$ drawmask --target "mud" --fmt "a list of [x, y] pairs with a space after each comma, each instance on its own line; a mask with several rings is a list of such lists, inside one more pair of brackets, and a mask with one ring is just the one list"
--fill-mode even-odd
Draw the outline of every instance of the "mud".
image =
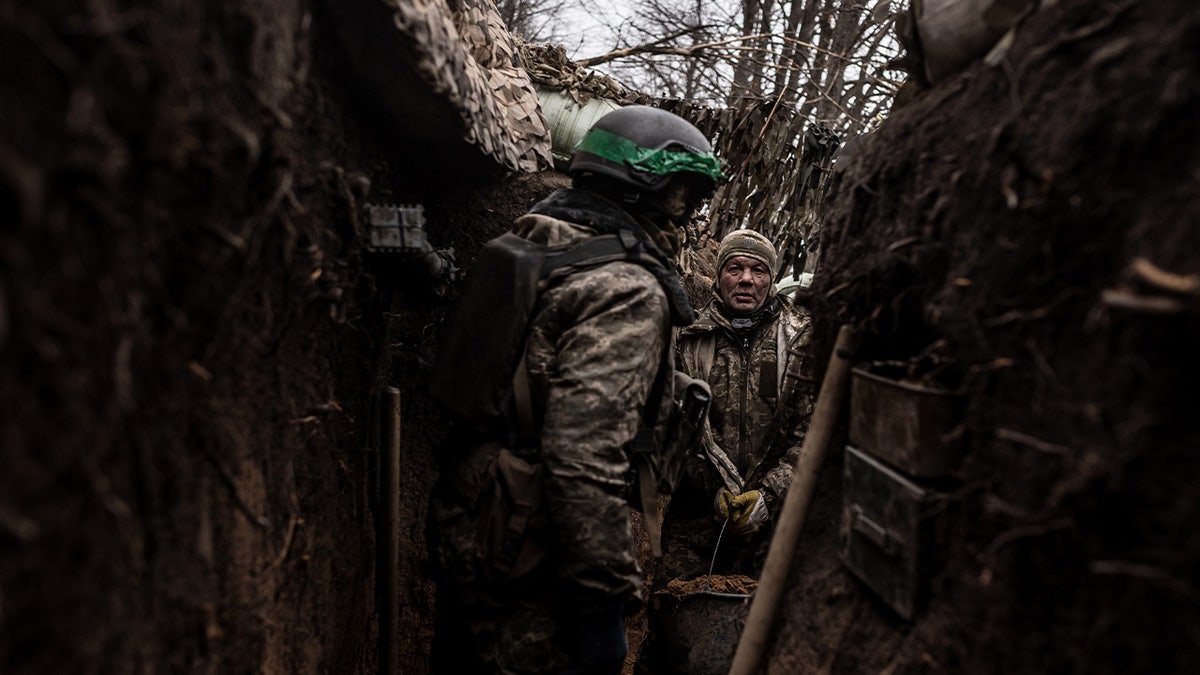
[[677, 598], [681, 598], [695, 593], [706, 592], [749, 595], [757, 588], [757, 580], [743, 575], [704, 575], [695, 579], [687, 580], [672, 579], [668, 582], [665, 590]]

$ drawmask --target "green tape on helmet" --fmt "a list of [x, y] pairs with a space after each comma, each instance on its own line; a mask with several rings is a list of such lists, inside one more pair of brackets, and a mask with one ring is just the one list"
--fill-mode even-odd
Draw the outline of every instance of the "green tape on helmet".
[[720, 161], [713, 153], [699, 153], [681, 150], [644, 148], [627, 139], [602, 129], [592, 128], [577, 145], [576, 150], [590, 153], [613, 162], [626, 165], [638, 171], [655, 175], [667, 175], [682, 172], [691, 172], [703, 175], [715, 181], [725, 180], [726, 176], [723, 172]]

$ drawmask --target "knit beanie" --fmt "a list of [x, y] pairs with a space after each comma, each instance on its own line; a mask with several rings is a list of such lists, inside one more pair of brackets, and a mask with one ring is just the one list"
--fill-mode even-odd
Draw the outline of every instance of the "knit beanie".
[[739, 229], [731, 232], [725, 236], [719, 246], [716, 267], [718, 278], [726, 262], [733, 256], [746, 256], [764, 263], [768, 268], [773, 278], [777, 272], [778, 261], [775, 246], [768, 238], [756, 231], [748, 229]]

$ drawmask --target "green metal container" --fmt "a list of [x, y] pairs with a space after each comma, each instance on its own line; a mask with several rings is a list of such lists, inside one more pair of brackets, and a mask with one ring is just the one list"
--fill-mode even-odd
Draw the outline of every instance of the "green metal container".
[[911, 619], [920, 611], [928, 596], [930, 578], [939, 565], [936, 555], [940, 540], [939, 525], [944, 522], [945, 495], [939, 491], [920, 485], [872, 456], [851, 446], [846, 446], [844, 461], [843, 506], [839, 537], [839, 557], [847, 567], [901, 617]]

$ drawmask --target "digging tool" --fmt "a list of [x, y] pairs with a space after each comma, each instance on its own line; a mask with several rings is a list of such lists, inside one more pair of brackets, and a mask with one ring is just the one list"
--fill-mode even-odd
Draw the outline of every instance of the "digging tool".
[[380, 493], [382, 517], [380, 543], [380, 578], [382, 587], [380, 619], [380, 675], [396, 675], [399, 671], [398, 657], [399, 591], [398, 581], [400, 544], [399, 539], [400, 514], [399, 509], [401, 435], [401, 393], [398, 388], [389, 386], [384, 392], [381, 403], [382, 419], [380, 463]]
[[815, 409], [772, 540], [757, 589], [752, 598], [749, 613], [733, 659], [729, 675], [751, 675], [758, 671], [802, 527], [812, 498], [817, 475], [824, 458], [845, 396], [850, 368], [850, 357], [856, 346], [857, 338], [850, 326], [844, 325], [840, 330], [818, 397]]
[[748, 592], [732, 592], [732, 584], [726, 583], [714, 588], [715, 564], [730, 518], [726, 518], [713, 549], [708, 572], [698, 590], [689, 590], [676, 594], [669, 591], [660, 591], [662, 597], [654, 619], [662, 653], [659, 657], [670, 660], [666, 672], [694, 675], [724, 675], [730, 666], [732, 654], [730, 648], [740, 633], [747, 613], [750, 596]]
[[721, 527], [712, 555], [708, 572], [705, 590], [707, 591], [711, 591], [711, 581], [716, 559], [724, 532], [729, 522], [729, 517], [726, 518]]

